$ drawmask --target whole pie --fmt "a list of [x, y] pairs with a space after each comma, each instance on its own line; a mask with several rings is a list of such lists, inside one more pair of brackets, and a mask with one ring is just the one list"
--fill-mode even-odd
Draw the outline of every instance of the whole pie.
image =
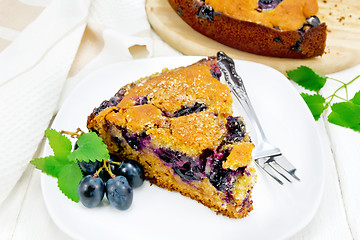
[[168, 0], [171, 6], [184, 21], [197, 31], [221, 43], [240, 50], [260, 55], [285, 58], [308, 58], [320, 56], [324, 53], [326, 42], [326, 24], [320, 22], [320, 20], [316, 15], [318, 11], [318, 5], [317, 0]]

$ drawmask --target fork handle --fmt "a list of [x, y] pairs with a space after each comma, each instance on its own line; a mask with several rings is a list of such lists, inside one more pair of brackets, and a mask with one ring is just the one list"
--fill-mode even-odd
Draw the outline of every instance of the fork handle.
[[217, 54], [218, 64], [225, 76], [225, 81], [227, 82], [230, 89], [234, 95], [243, 107], [251, 122], [252, 122], [259, 141], [262, 142], [267, 141], [266, 137], [258, 119], [247, 93], [242, 79], [237, 73], [235, 69], [235, 65], [234, 61], [223, 52], [218, 52]]

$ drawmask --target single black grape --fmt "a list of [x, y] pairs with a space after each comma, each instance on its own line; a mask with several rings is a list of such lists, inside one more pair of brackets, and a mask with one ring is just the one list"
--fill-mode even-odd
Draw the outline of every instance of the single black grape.
[[119, 167], [116, 172], [116, 175], [121, 175], [125, 177], [128, 181], [131, 187], [135, 188], [140, 186], [143, 184], [144, 180], [144, 171], [142, 166], [137, 161], [131, 160], [124, 160]]
[[100, 164], [100, 162], [96, 161], [94, 162], [90, 161], [88, 162], [82, 161], [77, 163], [79, 164], [79, 165], [85, 176], [86, 175], [91, 175], [95, 173], [98, 168], [99, 170]]
[[106, 195], [111, 205], [116, 208], [120, 210], [125, 210], [129, 208], [131, 206], [133, 198], [133, 190], [124, 176], [117, 176], [117, 177], [109, 179], [106, 184]]
[[93, 208], [99, 205], [99, 204], [102, 200], [104, 195], [105, 187], [104, 183], [101, 178], [96, 178], [91, 175], [86, 175], [81, 181], [78, 187], [78, 194], [81, 202], [84, 206], [89, 208]]

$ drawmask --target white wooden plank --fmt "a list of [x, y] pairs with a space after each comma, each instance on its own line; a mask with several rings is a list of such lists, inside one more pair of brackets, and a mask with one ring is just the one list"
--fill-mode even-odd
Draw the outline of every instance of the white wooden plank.
[[331, 146], [327, 136], [324, 124], [320, 119], [317, 124], [320, 135], [323, 142], [324, 154], [326, 161], [325, 168], [326, 166], [326, 179], [323, 196], [320, 206], [317, 213], [308, 226], [291, 238], [291, 240], [310, 239], [310, 240], [315, 239], [344, 239], [342, 240], [352, 239], [351, 233], [347, 221], [344, 210], [344, 205], [340, 189], [336, 168], [331, 149]]
[[[353, 235], [354, 239], [360, 239], [360, 186], [360, 133], [329, 123], [327, 123], [327, 129], [330, 140], [332, 144], [332, 148], [336, 164], [340, 185], [345, 207], [347, 219]], [[334, 78], [347, 82], [353, 79], [355, 76], [360, 75], [360, 65], [338, 73], [329, 75]], [[356, 91], [360, 91], [360, 78], [356, 81], [348, 86], [348, 95], [351, 100]], [[328, 85], [326, 92], [331, 93], [341, 85], [328, 79]], [[344, 90], [337, 93], [342, 97], [346, 97], [346, 93]]]

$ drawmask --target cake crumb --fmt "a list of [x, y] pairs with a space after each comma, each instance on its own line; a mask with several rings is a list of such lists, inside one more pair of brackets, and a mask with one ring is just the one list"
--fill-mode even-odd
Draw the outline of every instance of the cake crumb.
[[343, 16], [339, 18], [336, 19], [340, 22], [341, 22], [346, 19], [345, 18], [344, 16]]
[[251, 143], [247, 142], [242, 142], [234, 147], [231, 151], [230, 154], [225, 162], [223, 162], [223, 168], [228, 169], [235, 170], [239, 168], [240, 167], [248, 166], [251, 160], [251, 154], [254, 147], [255, 146]]

